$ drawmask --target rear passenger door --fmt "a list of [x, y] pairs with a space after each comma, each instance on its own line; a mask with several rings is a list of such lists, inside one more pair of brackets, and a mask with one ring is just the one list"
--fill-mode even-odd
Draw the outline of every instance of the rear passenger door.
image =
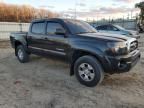
[[61, 24], [58, 22], [49, 21], [48, 23], [47, 21], [46, 31], [46, 35], [48, 39], [47, 38], [48, 42], [47, 40], [47, 45], [50, 47], [48, 47], [49, 49], [48, 50], [53, 53], [55, 53], [61, 55], [66, 55], [66, 50], [68, 46], [68, 41], [66, 37], [64, 36], [66, 35], [60, 34], [56, 34], [57, 29], [64, 29], [62, 30], [66, 31], [62, 24]]
[[45, 42], [45, 31], [46, 25], [45, 21], [41, 21], [39, 22], [34, 22], [31, 26], [31, 30], [29, 32], [27, 37], [28, 47], [32, 50], [39, 51], [37, 50], [43, 49]]

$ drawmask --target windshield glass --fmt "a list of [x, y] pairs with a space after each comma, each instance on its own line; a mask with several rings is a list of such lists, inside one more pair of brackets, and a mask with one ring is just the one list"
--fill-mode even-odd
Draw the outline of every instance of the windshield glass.
[[126, 29], [118, 25], [116, 25], [114, 26], [121, 30], [125, 30]]
[[76, 34], [89, 33], [96, 33], [95, 27], [94, 29], [92, 26], [85, 22], [76, 20], [64, 20], [64, 21], [67, 25], [72, 34]]

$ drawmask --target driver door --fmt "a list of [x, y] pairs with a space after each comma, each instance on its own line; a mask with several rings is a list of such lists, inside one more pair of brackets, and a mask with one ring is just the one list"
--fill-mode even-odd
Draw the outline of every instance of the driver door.
[[50, 46], [48, 47], [44, 47], [49, 49], [46, 49], [50, 52], [55, 53], [59, 55], [66, 55], [66, 51], [68, 46], [68, 40], [65, 36], [65, 34], [57, 34], [56, 31], [60, 29], [63, 29], [65, 31], [64, 27], [58, 22], [47, 21], [49, 22], [47, 22], [46, 31], [47, 42], [47, 46]]

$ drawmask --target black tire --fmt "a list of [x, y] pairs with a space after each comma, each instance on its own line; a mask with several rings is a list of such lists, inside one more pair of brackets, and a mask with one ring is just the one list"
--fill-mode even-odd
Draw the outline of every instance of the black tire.
[[[80, 83], [86, 86], [91, 87], [98, 85], [103, 80], [104, 76], [104, 72], [98, 60], [94, 57], [92, 56], [90, 56], [86, 55], [88, 56], [83, 56], [79, 58], [78, 59], [75, 63], [74, 66], [74, 70], [76, 77]], [[88, 68], [89, 66], [93, 67], [90, 69], [94, 69], [92, 70], [93, 72], [91, 73], [95, 73], [94, 74], [93, 79], [91, 78], [90, 80], [92, 81], [86, 81], [82, 78], [82, 74], [81, 76], [79, 72], [80, 66], [84, 64], [85, 65], [84, 63], [88, 64]], [[88, 69], [90, 73], [92, 72], [91, 71], [91, 70]], [[89, 76], [87, 77], [89, 80]], [[87, 74], [89, 75], [91, 74]], [[84, 74], [83, 76], [85, 76]]]
[[[16, 47], [16, 55], [18, 59], [21, 63], [25, 63], [29, 61], [29, 54], [27, 53], [22, 45], [20, 45]], [[20, 57], [19, 52], [20, 50], [23, 55], [23, 57]]]

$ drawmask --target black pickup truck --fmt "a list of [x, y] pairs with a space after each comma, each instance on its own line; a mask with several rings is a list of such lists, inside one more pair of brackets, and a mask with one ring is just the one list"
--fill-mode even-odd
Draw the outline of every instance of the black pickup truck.
[[51, 55], [63, 57], [67, 60], [70, 65], [70, 75], [75, 74], [80, 83], [90, 87], [94, 86], [101, 82], [103, 78], [105, 73], [111, 74], [127, 72], [136, 64], [140, 57], [140, 52], [138, 48], [138, 42], [136, 39], [127, 37], [120, 35], [106, 34], [102, 33], [98, 33], [95, 29], [85, 22], [77, 20], [53, 18], [54, 19], [48, 19], [34, 20], [31, 24], [28, 33], [25, 32], [13, 33], [10, 34], [10, 38], [12, 46], [15, 50], [15, 54], [20, 62], [24, 63], [29, 61], [29, 54], [47, 55], [51, 54]]

